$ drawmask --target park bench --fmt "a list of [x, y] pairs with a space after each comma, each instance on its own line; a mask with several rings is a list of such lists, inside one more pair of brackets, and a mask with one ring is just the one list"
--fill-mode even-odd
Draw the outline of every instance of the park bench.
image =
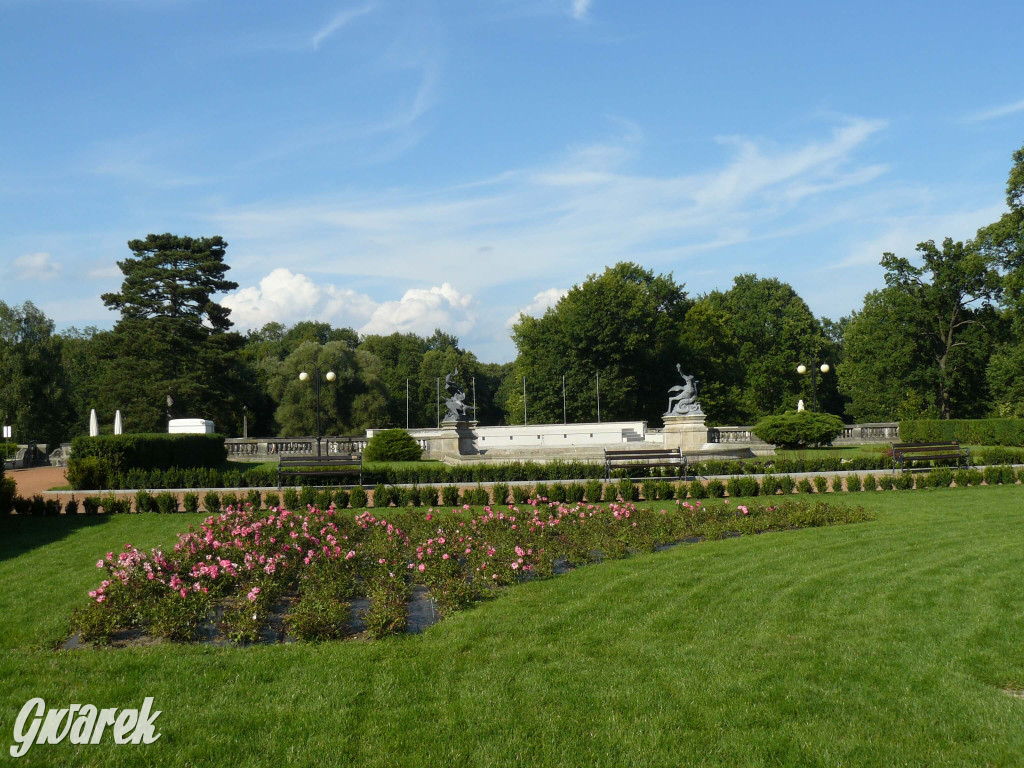
[[358, 477], [359, 484], [362, 484], [362, 454], [350, 454], [352, 455], [315, 457], [301, 456], [282, 456], [278, 468], [278, 487], [282, 488], [282, 479], [296, 477], [330, 478], [341, 477]]
[[[684, 476], [687, 464], [686, 458], [682, 453], [681, 449], [646, 449], [642, 450], [604, 450], [606, 478], [611, 479], [613, 472], [620, 469], [629, 470], [631, 479], [650, 476], [650, 470], [667, 468], [676, 469], [675, 476], [680, 477]], [[639, 470], [644, 470], [646, 474], [633, 474]]]
[[957, 440], [941, 442], [901, 443], [892, 443], [893, 472], [897, 463], [901, 471], [906, 471], [909, 461], [911, 468], [914, 461], [932, 461], [943, 460], [956, 461], [958, 467], [962, 464], [969, 469], [970, 450], [961, 446]]

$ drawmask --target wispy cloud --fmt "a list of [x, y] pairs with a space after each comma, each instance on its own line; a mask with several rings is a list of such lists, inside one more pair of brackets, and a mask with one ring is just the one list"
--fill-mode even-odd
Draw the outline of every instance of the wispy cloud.
[[63, 269], [62, 265], [56, 262], [50, 253], [42, 252], [24, 254], [14, 259], [12, 267], [7, 274], [14, 279], [28, 281], [34, 280], [39, 281], [51, 280], [59, 276]]
[[375, 7], [371, 4], [363, 6], [344, 10], [335, 14], [328, 23], [321, 28], [314, 34], [310, 40], [310, 47], [314, 50], [318, 50], [323, 42], [324, 42], [342, 28], [357, 18], [373, 11]]
[[1018, 101], [968, 115], [963, 122], [972, 123], [979, 123], [993, 120], [1017, 113], [1024, 112], [1024, 100]]
[[592, 0], [572, 0], [571, 3], [570, 15], [577, 20], [584, 20], [588, 18], [592, 3]]
[[[270, 269], [287, 250], [292, 268], [432, 285], [441, 277], [474, 294], [514, 278], [531, 283], [576, 280], [599, 265], [630, 258], [652, 266], [675, 265], [726, 247], [807, 232], [834, 221], [837, 189], [853, 195], [885, 173], [883, 166], [855, 161], [860, 147], [885, 126], [882, 121], [854, 119], [845, 121], [823, 137], [784, 147], [758, 139], [732, 138], [726, 145], [737, 149], [721, 167], [699, 174], [655, 175], [631, 173], [629, 169], [643, 152], [634, 134], [570, 150], [561, 161], [548, 166], [513, 169], [478, 182], [446, 190], [367, 192], [357, 190], [345, 196], [223, 209], [212, 216], [218, 228], [246, 251], [252, 268]], [[716, 262], [717, 269], [730, 269], [730, 263]], [[491, 249], [481, 257], [481, 245]]]

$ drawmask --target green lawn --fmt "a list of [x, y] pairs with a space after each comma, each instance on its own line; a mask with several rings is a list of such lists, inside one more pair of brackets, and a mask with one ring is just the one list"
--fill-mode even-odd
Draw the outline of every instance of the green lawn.
[[165, 645], [121, 650], [51, 651], [48, 647], [63, 637], [67, 614], [97, 582], [96, 558], [128, 541], [140, 547], [166, 543], [194, 517], [157, 515], [69, 520], [44, 518], [0, 523], [0, 649], [0, 731], [10, 740], [14, 719], [25, 701], [39, 695], [53, 705], [88, 702], [107, 707], [140, 707], [143, 696], [155, 696], [161, 740], [149, 746], [36, 745], [18, 762], [28, 765], [600, 765], [881, 765], [1020, 765], [1024, 751], [1024, 701], [1004, 694], [1002, 688], [1024, 688], [1024, 485], [837, 496], [835, 500], [866, 505], [878, 515], [875, 522], [697, 544], [584, 568], [552, 580], [520, 586], [417, 635], [381, 641], [235, 648]]

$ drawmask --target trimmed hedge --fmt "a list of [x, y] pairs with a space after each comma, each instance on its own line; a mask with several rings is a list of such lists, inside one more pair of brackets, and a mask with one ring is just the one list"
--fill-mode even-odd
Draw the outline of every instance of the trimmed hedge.
[[100, 435], [95, 437], [79, 436], [73, 440], [68, 469], [68, 479], [74, 489], [92, 487], [126, 487], [114, 485], [112, 475], [133, 470], [157, 470], [198, 468], [223, 465], [227, 458], [223, 435], [191, 434], [155, 434]]
[[956, 440], [966, 444], [1002, 446], [1024, 446], [1024, 419], [994, 419], [918, 419], [901, 421], [899, 425], [900, 440], [904, 442], [934, 442]]

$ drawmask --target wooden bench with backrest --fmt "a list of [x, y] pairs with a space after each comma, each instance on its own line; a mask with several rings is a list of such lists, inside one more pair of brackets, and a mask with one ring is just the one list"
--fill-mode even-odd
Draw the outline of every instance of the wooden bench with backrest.
[[905, 471], [912, 466], [914, 461], [956, 461], [958, 467], [962, 464], [966, 469], [970, 467], [970, 453], [968, 449], [960, 445], [956, 439], [951, 441], [910, 443], [892, 443], [892, 453], [894, 465], [893, 472], [898, 464], [901, 471]]
[[298, 477], [328, 478], [343, 477], [358, 477], [359, 484], [362, 484], [362, 454], [351, 454], [349, 455], [314, 457], [304, 456], [282, 456], [278, 468], [278, 487], [281, 488], [283, 478]]
[[[613, 472], [620, 469], [629, 470], [631, 479], [649, 477], [652, 469], [658, 469], [671, 468], [676, 470], [675, 477], [681, 477], [685, 475], [687, 464], [687, 460], [681, 449], [671, 449], [613, 450], [604, 450], [606, 479], [611, 479]], [[638, 470], [645, 470], [647, 474], [641, 475], [633, 473]]]

